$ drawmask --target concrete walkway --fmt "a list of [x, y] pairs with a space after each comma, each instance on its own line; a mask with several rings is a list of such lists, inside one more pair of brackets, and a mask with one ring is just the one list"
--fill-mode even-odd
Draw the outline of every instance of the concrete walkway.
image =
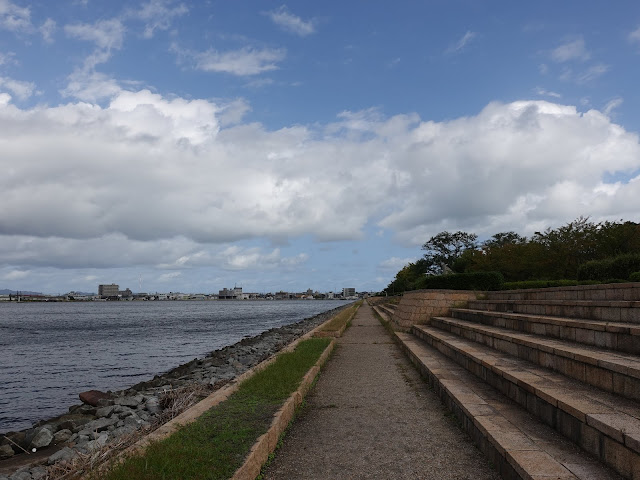
[[498, 475], [447, 412], [373, 314], [372, 308], [365, 303], [358, 311], [350, 327], [339, 341], [336, 351], [323, 370], [316, 386], [307, 398], [308, 404], [287, 435], [281, 448], [266, 473], [265, 479], [448, 479], [499, 480]]

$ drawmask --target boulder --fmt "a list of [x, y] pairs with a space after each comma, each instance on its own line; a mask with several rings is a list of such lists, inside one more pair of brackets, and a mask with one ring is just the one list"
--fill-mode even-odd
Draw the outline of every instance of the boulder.
[[0, 446], [0, 459], [5, 459], [13, 456], [14, 454], [13, 448], [10, 445], [7, 444]]
[[83, 428], [82, 427], [86, 424], [96, 419], [93, 415], [83, 414], [79, 414], [75, 413], [73, 414], [67, 414], [60, 417], [61, 422], [57, 424], [59, 429], [68, 429], [75, 432]]
[[50, 445], [53, 440], [54, 436], [50, 429], [45, 427], [41, 427], [33, 437], [30, 443], [29, 447], [30, 449], [34, 448], [39, 449], [37, 448], [42, 448]]
[[151, 414], [156, 414], [160, 412], [161, 410], [159, 403], [159, 401], [157, 397], [149, 397], [146, 402], [145, 405], [146, 410]]
[[113, 394], [96, 390], [90, 390], [79, 394], [80, 400], [85, 404], [90, 405], [94, 407], [99, 407], [107, 405], [109, 401], [113, 400]]
[[32, 477], [29, 471], [18, 471], [9, 477], [9, 480], [32, 480]]
[[62, 429], [64, 430], [60, 430], [54, 434], [53, 443], [58, 444], [66, 442], [71, 438], [72, 434], [71, 430], [67, 429]]
[[99, 418], [95, 420], [84, 425], [82, 429], [79, 433], [81, 435], [88, 435], [93, 432], [100, 432], [106, 430], [109, 426], [114, 425], [119, 421], [117, 417], [115, 418]]
[[50, 465], [60, 461], [66, 462], [69, 461], [75, 457], [77, 453], [72, 449], [68, 447], [65, 447], [50, 456], [47, 461], [47, 464]]
[[36, 467], [31, 468], [31, 478], [34, 480], [43, 480], [47, 478], [47, 471], [44, 467], [40, 466], [36, 466]]
[[138, 395], [134, 396], [129, 396], [121, 397], [114, 399], [114, 404], [128, 407], [135, 408], [142, 403], [143, 399], [143, 395]]
[[95, 413], [96, 417], [109, 417], [114, 410], [115, 406], [106, 406], [104, 407], [98, 408]]

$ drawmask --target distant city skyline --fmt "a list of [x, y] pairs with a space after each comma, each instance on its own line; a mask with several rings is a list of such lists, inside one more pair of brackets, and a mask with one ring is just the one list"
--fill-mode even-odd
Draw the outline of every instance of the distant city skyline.
[[92, 291], [97, 284], [115, 282], [144, 291], [214, 292], [236, 283], [249, 291], [292, 290], [306, 286], [334, 292], [349, 284], [359, 291], [381, 291], [404, 265], [421, 257], [420, 245], [439, 232], [461, 230], [478, 234], [481, 240], [504, 230], [526, 235], [566, 223], [584, 214], [594, 220], [640, 220], [640, 98], [637, 87], [640, 65], [640, 3], [630, 0], [608, 3], [601, 1], [478, 2], [463, 0], [443, 2], [263, 2], [198, 2], [191, 0], [61, 0], [56, 2], [0, 1], [0, 288], [47, 292]]

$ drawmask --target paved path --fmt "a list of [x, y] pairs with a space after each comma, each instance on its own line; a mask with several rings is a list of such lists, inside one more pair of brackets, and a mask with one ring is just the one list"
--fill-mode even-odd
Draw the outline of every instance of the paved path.
[[287, 435], [281, 448], [266, 473], [265, 479], [451, 479], [496, 480], [500, 478], [444, 408], [375, 317], [372, 308], [365, 303], [358, 311], [350, 327], [339, 341], [335, 352], [323, 370], [316, 386], [307, 398], [308, 404]]

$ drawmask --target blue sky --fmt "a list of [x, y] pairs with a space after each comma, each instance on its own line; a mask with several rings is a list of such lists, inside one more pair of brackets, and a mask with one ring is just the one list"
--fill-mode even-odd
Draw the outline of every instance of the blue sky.
[[640, 96], [638, 92], [640, 51], [640, 6], [637, 2], [541, 1], [258, 2], [145, 0], [138, 2], [0, 0], [0, 287], [56, 293], [72, 290], [95, 291], [98, 283], [114, 283], [147, 291], [212, 292], [237, 283], [247, 291], [364, 289], [381, 290], [404, 264], [420, 257], [420, 245], [442, 230], [464, 230], [485, 237], [510, 229], [524, 235], [586, 215], [593, 220], [640, 220]]

